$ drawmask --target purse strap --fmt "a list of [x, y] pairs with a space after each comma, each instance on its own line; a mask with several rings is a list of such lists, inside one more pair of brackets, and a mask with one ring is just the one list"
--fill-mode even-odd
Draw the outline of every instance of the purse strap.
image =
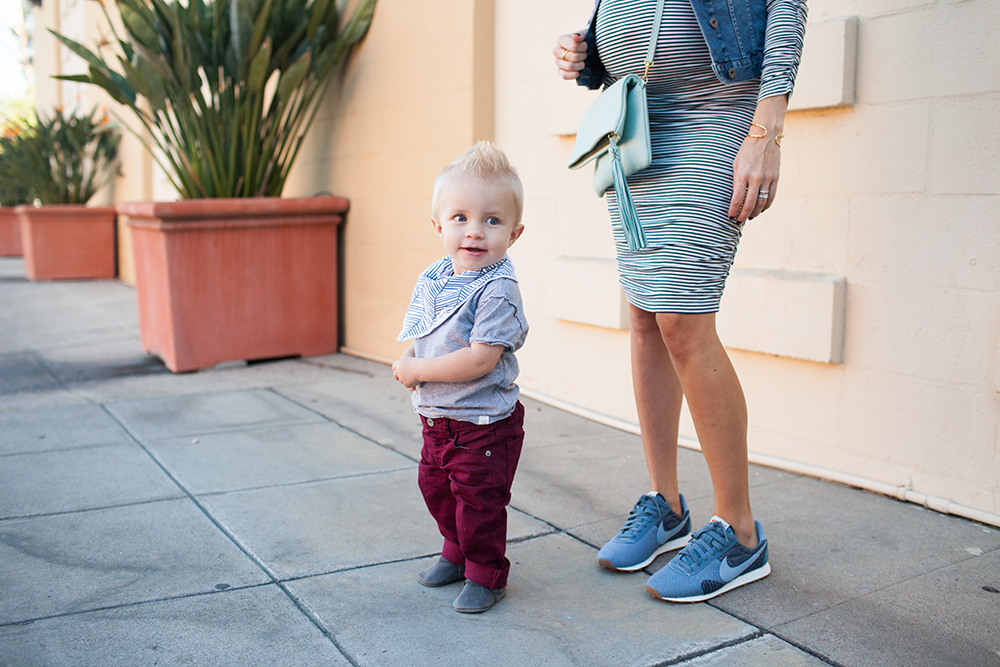
[[655, 16], [652, 28], [650, 41], [644, 63], [645, 69], [642, 78], [644, 83], [647, 81], [649, 68], [653, 65], [653, 60], [664, 7], [664, 0], [657, 0], [657, 4]]

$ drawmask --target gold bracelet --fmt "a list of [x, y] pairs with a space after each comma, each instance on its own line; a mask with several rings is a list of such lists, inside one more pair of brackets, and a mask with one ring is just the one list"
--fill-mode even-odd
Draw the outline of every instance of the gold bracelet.
[[767, 128], [765, 126], [755, 123], [751, 123], [751, 126], [759, 127], [763, 132], [763, 134], [752, 134], [748, 133], [747, 136], [753, 138], [763, 138], [767, 136], [768, 132]]
[[781, 146], [780, 139], [784, 138], [785, 134], [779, 133], [774, 139], [775, 144], [780, 148]]

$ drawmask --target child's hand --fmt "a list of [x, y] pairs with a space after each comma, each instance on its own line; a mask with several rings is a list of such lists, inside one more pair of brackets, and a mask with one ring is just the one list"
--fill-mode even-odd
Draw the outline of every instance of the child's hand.
[[413, 356], [409, 354], [405, 354], [392, 365], [393, 377], [411, 391], [420, 383], [417, 377], [417, 372], [418, 360]]

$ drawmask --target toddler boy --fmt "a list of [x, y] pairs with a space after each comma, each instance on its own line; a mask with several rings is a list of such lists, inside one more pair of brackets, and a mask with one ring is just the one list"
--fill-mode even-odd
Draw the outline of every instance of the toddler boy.
[[434, 184], [431, 224], [442, 239], [447, 255], [419, 275], [398, 340], [414, 340], [408, 350], [393, 365], [394, 378], [413, 391], [412, 402], [423, 423], [423, 444], [417, 480], [426, 503], [445, 541], [440, 559], [417, 577], [423, 586], [437, 587], [465, 580], [465, 586], [452, 605], [461, 613], [484, 613], [504, 597], [510, 563], [505, 556], [507, 515], [505, 509], [522, 446], [524, 410], [518, 399], [516, 350], [523, 345], [528, 329], [513, 266], [505, 252], [521, 236], [523, 196], [520, 180], [504, 154], [491, 143], [481, 141], [444, 169]]

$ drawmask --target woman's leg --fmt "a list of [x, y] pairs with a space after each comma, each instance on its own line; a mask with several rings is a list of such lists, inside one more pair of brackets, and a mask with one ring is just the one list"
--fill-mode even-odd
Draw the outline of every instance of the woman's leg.
[[742, 545], [752, 548], [757, 546], [757, 536], [749, 499], [747, 447], [747, 413], [744, 395], [734, 368], [716, 332], [714, 314], [683, 314], [659, 313], [655, 318], [676, 377], [686, 399], [712, 479], [715, 499], [715, 514], [729, 522]]
[[650, 478], [650, 490], [660, 493], [675, 512], [681, 512], [677, 474], [677, 449], [678, 427], [682, 398], [681, 387], [662, 336], [655, 314], [640, 309], [630, 303], [630, 324], [631, 358], [633, 385], [646, 462]]

